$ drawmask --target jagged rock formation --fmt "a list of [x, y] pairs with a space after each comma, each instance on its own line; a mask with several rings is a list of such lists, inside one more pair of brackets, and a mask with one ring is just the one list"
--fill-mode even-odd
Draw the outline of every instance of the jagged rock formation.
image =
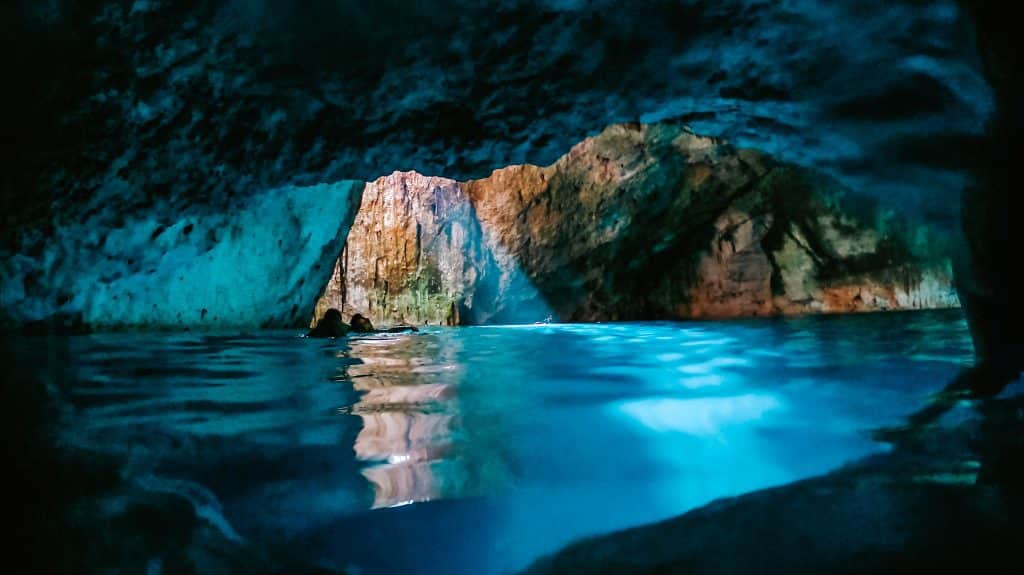
[[397, 172], [367, 184], [344, 250], [335, 265], [333, 274], [316, 306], [313, 323], [330, 307], [341, 309], [345, 318], [359, 312], [379, 324], [404, 322], [413, 324], [460, 325], [481, 323], [534, 321], [545, 318], [549, 312], [543, 300], [512, 257], [491, 239], [493, 231], [485, 235], [465, 186], [449, 179], [423, 176], [413, 172]]
[[11, 192], [67, 201], [93, 190], [92, 177], [115, 168], [143, 194], [187, 194], [197, 199], [231, 192], [240, 177], [259, 183], [264, 188], [377, 177], [399, 168], [463, 179], [478, 177], [497, 167], [528, 162], [547, 165], [578, 141], [614, 122], [683, 118], [702, 133], [722, 135], [790, 161], [826, 167], [838, 174], [907, 192], [908, 180], [933, 190], [950, 189], [991, 106], [968, 26], [952, 0], [875, 2], [868, 1], [771, 3], [752, 0], [637, 2], [621, 1], [526, 0], [316, 1], [300, 5], [278, 0], [143, 0], [128, 2], [96, 0], [85, 2], [7, 2], [2, 9], [4, 53], [32, 55], [11, 60], [14, 104], [8, 107], [10, 138], [18, 143]]
[[489, 178], [463, 183], [400, 172], [369, 184], [336, 274], [317, 310], [344, 304], [349, 312], [369, 313], [379, 322], [477, 323], [491, 321], [539, 321], [552, 312], [561, 320], [586, 321], [739, 316], [932, 308], [958, 305], [941, 239], [925, 225], [907, 222], [862, 196], [854, 196], [825, 176], [775, 160], [758, 151], [737, 149], [721, 141], [696, 135], [680, 124], [616, 125], [579, 144], [550, 167], [514, 166], [495, 171]]

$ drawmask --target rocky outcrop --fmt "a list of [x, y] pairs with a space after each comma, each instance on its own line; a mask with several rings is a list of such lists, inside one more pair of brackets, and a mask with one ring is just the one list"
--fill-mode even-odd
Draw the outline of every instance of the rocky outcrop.
[[357, 207], [363, 182], [342, 182], [337, 184], [277, 189], [233, 201], [230, 213], [164, 203], [158, 207], [127, 210], [123, 204], [98, 203], [79, 221], [63, 222], [53, 229], [51, 238], [38, 238], [33, 254], [17, 255], [0, 262], [0, 320], [40, 329], [199, 328], [247, 328], [293, 326], [303, 324], [323, 287]]
[[567, 321], [753, 316], [818, 312], [846, 312], [948, 307], [958, 305], [940, 235], [926, 225], [896, 216], [865, 196], [852, 194], [827, 177], [715, 139], [699, 136], [680, 124], [616, 125], [576, 146], [550, 167], [514, 166], [495, 171], [489, 178], [462, 183], [401, 172], [369, 184], [337, 273], [318, 309], [341, 305], [385, 323], [403, 321], [461, 324], [495, 321], [540, 321], [550, 314]]
[[405, 323], [443, 325], [533, 321], [544, 318], [551, 312], [516, 262], [496, 241], [497, 228], [489, 227], [486, 234], [465, 186], [449, 179], [423, 176], [414, 172], [397, 172], [368, 184], [343, 252], [336, 262], [333, 274], [316, 306], [314, 322], [329, 308], [341, 309], [345, 318], [359, 312], [379, 324]]
[[354, 313], [362, 313], [376, 323], [403, 322], [454, 325], [465, 321], [459, 315], [470, 308], [483, 315], [490, 303], [474, 299], [474, 295], [494, 266], [493, 258], [482, 242], [480, 227], [468, 198], [456, 181], [397, 172], [367, 184], [343, 253], [335, 265], [334, 274], [317, 306], [317, 318], [329, 307], [339, 308], [347, 319]]
[[975, 186], [965, 187], [961, 200], [963, 229], [968, 255], [959, 274], [959, 288], [972, 334], [978, 365], [989, 371], [1003, 374], [995, 378], [1004, 385], [1024, 373], [1024, 332], [1020, 328], [1024, 320], [1024, 303], [1019, 296], [1021, 286], [1019, 264], [1020, 229], [1018, 220], [1024, 211], [1024, 200], [1019, 191], [1020, 160], [1024, 155], [1024, 139], [1020, 128], [1024, 123], [1024, 99], [1021, 95], [1019, 33], [1007, 5], [979, 0], [960, 0], [975, 20], [977, 42], [986, 77], [994, 91], [995, 111], [988, 124], [985, 141], [979, 147], [983, 160], [976, 165], [977, 181]]

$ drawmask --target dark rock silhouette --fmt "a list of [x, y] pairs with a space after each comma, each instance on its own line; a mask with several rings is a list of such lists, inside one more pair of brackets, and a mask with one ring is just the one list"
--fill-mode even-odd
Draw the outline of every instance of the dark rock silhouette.
[[361, 333], [371, 333], [375, 331], [373, 324], [371, 323], [369, 319], [360, 314], [354, 314], [351, 318], [349, 324], [354, 332]]
[[316, 325], [307, 335], [307, 337], [316, 338], [341, 337], [345, 336], [351, 331], [357, 331], [350, 326], [343, 323], [341, 314], [338, 310], [333, 308], [327, 310], [322, 318], [318, 321]]
[[1020, 162], [1024, 159], [1024, 115], [1020, 77], [1019, 29], [1014, 23], [1013, 9], [1001, 3], [969, 0], [962, 0], [963, 4], [975, 22], [978, 50], [982, 58], [984, 72], [995, 93], [995, 113], [989, 121], [982, 163], [978, 167], [977, 184], [964, 190], [961, 204], [963, 227], [967, 245], [967, 257], [958, 274], [959, 289], [974, 341], [978, 365], [964, 374], [964, 383], [981, 395], [992, 395], [1018, 377], [1024, 369], [1024, 300], [1021, 296], [1021, 234], [1019, 221], [1024, 212], [1019, 173]]

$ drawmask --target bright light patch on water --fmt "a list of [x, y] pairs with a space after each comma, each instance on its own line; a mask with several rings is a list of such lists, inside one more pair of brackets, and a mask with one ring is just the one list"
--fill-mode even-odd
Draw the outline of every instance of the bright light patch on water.
[[690, 399], [654, 399], [623, 403], [615, 407], [647, 428], [656, 432], [679, 432], [701, 437], [720, 437], [724, 427], [759, 420], [769, 411], [780, 407], [779, 401], [770, 396], [748, 394], [742, 396]]

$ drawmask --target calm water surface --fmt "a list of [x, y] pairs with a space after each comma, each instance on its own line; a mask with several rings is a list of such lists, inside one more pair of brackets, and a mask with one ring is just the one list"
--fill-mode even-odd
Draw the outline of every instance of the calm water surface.
[[293, 332], [262, 332], [245, 335], [101, 335], [72, 338], [74, 380], [63, 440], [123, 456], [129, 472], [158, 487], [184, 493], [206, 517], [228, 534], [313, 562], [367, 573], [505, 573], [578, 538], [669, 517], [714, 500], [826, 472], [885, 447], [868, 439], [870, 429], [898, 423], [970, 361], [971, 345], [959, 311], [709, 323], [649, 323], [424, 329], [421, 333], [323, 341], [300, 338]]

